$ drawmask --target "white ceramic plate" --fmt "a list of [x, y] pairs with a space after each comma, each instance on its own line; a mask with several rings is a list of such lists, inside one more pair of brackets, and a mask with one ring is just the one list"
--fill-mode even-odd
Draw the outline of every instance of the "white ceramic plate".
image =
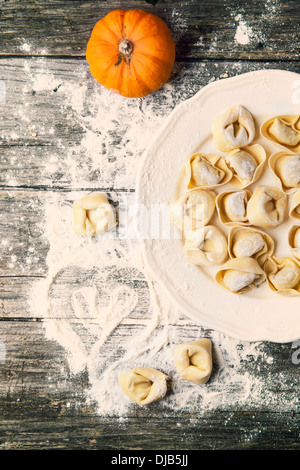
[[[184, 102], [174, 109], [144, 154], [137, 180], [137, 203], [142, 205], [148, 214], [148, 220], [154, 217], [158, 207], [163, 208], [173, 203], [180, 193], [178, 183], [182, 175], [182, 170], [190, 155], [198, 151], [219, 153], [212, 143], [211, 127], [215, 117], [229, 107], [239, 104], [247, 108], [254, 116], [258, 131], [255, 141], [263, 145], [268, 155], [280, 149], [259, 135], [260, 125], [269, 118], [281, 114], [297, 114], [300, 110], [300, 75], [290, 72], [278, 70], [260, 70], [224, 80], [211, 83], [202, 89], [192, 98]], [[266, 283], [247, 294], [235, 295], [216, 284], [214, 277], [217, 267], [205, 271], [190, 264], [185, 260], [182, 247], [182, 241], [177, 236], [169, 237], [168, 233], [158, 235], [147, 230], [148, 240], [141, 228], [140, 217], [136, 220], [145, 260], [153, 274], [164, 285], [166, 294], [172, 300], [190, 317], [205, 327], [214, 329], [241, 340], [254, 341], [290, 342], [300, 338], [300, 296], [287, 297], [271, 291]], [[266, 231], [274, 238], [276, 245], [275, 255], [289, 255], [287, 240], [287, 230], [295, 221], [288, 218], [280, 227]], [[266, 164], [264, 173], [258, 182], [248, 188], [252, 191], [256, 185], [265, 184], [277, 186]], [[218, 192], [234, 188], [229, 184], [222, 187]], [[224, 233], [228, 233], [228, 227], [222, 226]], [[219, 224], [217, 217], [211, 223]]]

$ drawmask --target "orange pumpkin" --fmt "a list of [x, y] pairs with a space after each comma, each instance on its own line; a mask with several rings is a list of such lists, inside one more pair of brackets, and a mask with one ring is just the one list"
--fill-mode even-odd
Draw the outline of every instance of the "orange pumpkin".
[[87, 45], [86, 57], [92, 75], [97, 81], [111, 91], [127, 97], [143, 97], [162, 87], [169, 78], [175, 59], [175, 46], [166, 23], [155, 15], [139, 9], [127, 10], [118, 9], [110, 12], [95, 25]]

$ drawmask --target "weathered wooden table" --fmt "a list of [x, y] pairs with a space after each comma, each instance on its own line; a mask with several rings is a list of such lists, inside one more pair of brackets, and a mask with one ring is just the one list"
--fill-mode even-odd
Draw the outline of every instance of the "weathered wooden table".
[[[134, 196], [136, 169], [145, 146], [173, 108], [210, 82], [261, 68], [274, 68], [299, 72], [299, 2], [292, 0], [255, 0], [243, 3], [237, 0], [93, 1], [2, 0], [0, 7], [0, 130], [0, 222], [1, 226], [0, 255], [1, 308], [0, 321], [0, 449], [197, 449], [299, 449], [299, 344], [248, 343], [235, 340], [191, 322], [182, 312], [160, 311], [153, 299], [153, 286], [128, 252], [127, 240], [121, 238], [93, 244], [74, 242], [70, 232], [70, 215], [73, 200], [93, 191], [105, 191], [116, 208]], [[127, 100], [106, 91], [91, 78], [85, 58], [86, 44], [95, 22], [114, 8], [142, 8], [157, 14], [166, 21], [176, 42], [176, 63], [170, 80], [163, 88], [145, 99]], [[145, 408], [127, 402], [116, 385], [115, 376], [118, 367], [141, 363], [161, 368], [173, 377], [173, 386], [166, 399]], [[214, 368], [211, 381], [200, 389], [182, 383], [175, 375], [170, 352], [176, 341], [196, 339], [200, 335], [211, 337], [214, 344]], [[88, 253], [95, 257], [87, 262]], [[45, 291], [49, 294], [45, 305]]]

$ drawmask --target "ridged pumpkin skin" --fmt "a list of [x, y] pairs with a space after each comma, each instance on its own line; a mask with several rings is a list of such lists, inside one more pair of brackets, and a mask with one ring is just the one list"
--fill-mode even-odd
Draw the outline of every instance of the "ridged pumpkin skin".
[[175, 60], [175, 45], [168, 28], [164, 21], [155, 15], [141, 10], [123, 10], [119, 9], [110, 12], [95, 25], [87, 45], [86, 57], [92, 76], [101, 84], [111, 91], [127, 97], [143, 97], [162, 87], [169, 77]]

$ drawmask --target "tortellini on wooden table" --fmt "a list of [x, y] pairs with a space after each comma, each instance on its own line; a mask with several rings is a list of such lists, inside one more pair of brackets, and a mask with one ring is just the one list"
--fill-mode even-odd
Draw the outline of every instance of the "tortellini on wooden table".
[[207, 338], [201, 338], [199, 340], [183, 344], [177, 345], [174, 350], [174, 363], [179, 373], [184, 379], [200, 384], [206, 384], [210, 377], [212, 370], [212, 342]]
[[245, 147], [252, 143], [256, 132], [254, 120], [252, 114], [244, 107], [240, 105], [237, 105], [227, 109], [215, 119], [212, 129], [213, 138], [215, 146], [220, 150], [225, 152], [237, 148]]
[[229, 190], [231, 191], [226, 191], [219, 194], [216, 199], [216, 206], [220, 221], [226, 225], [230, 225], [238, 223], [241, 224], [248, 224], [250, 223], [248, 219], [247, 210], [248, 203], [252, 195], [251, 191], [245, 190], [241, 190], [237, 191], [233, 190]]
[[247, 214], [250, 224], [265, 228], [269, 227], [272, 228], [276, 227], [284, 221], [286, 207], [287, 205], [287, 197], [283, 192], [276, 188], [269, 186], [259, 186], [255, 188], [247, 206]]
[[288, 115], [276, 116], [266, 121], [261, 127], [261, 135], [275, 143], [290, 150], [294, 152], [300, 152], [300, 114], [292, 116], [293, 115]]
[[145, 367], [147, 368], [136, 368], [118, 375], [119, 382], [124, 393], [128, 395], [131, 399], [140, 405], [147, 405], [164, 397], [167, 391], [167, 384], [168, 376], [161, 372], [155, 369]]
[[234, 258], [227, 261], [219, 270], [216, 275], [216, 282], [234, 294], [243, 294], [257, 287], [266, 280], [266, 272], [261, 268], [256, 260], [250, 257], [245, 257], [241, 258]]

